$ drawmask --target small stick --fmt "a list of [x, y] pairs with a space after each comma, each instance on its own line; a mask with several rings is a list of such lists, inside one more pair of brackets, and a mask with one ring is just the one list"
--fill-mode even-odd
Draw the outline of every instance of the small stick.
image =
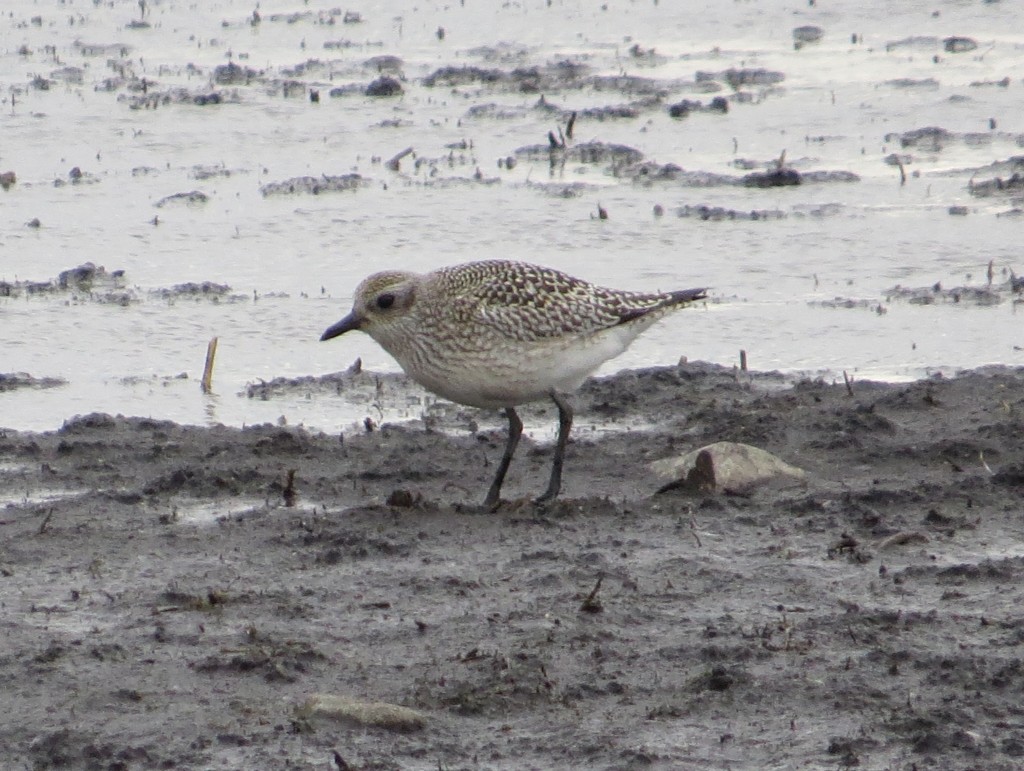
[[983, 451], [979, 451], [979, 459], [981, 463], [985, 469], [990, 475], [994, 475], [994, 472], [986, 461], [984, 457]]
[[694, 517], [691, 514], [690, 520], [690, 524], [691, 532], [699, 548], [702, 548], [702, 543], [699, 536], [697, 529], [697, 525]]
[[213, 337], [208, 344], [207, 352], [201, 386], [203, 393], [210, 393], [212, 389], [212, 375], [218, 340], [218, 337]]
[[603, 606], [597, 596], [603, 580], [603, 575], [599, 575], [595, 586], [580, 607], [581, 611], [592, 613], [597, 613], [603, 611]]
[[392, 171], [399, 171], [401, 160], [414, 152], [413, 148], [409, 146], [386, 162], [385, 167]]
[[900, 185], [902, 186], [906, 184], [907, 179], [903, 163], [901, 159], [897, 158], [896, 162], [900, 172]]
[[38, 529], [38, 534], [40, 535], [44, 534], [47, 530], [54, 511], [55, 510], [51, 507], [40, 525]]
[[854, 395], [852, 386], [853, 380], [848, 376], [845, 370], [843, 372], [844, 380], [847, 389], [848, 395], [852, 397]]
[[297, 493], [294, 482], [297, 469], [288, 469], [286, 476], [286, 482], [283, 491], [283, 497], [286, 507], [294, 507], [297, 499]]
[[573, 137], [574, 125], [578, 114], [574, 111], [571, 115], [568, 121], [566, 129], [565, 134], [568, 139], [572, 139]]
[[741, 349], [740, 352], [740, 367], [741, 371], [746, 372], [747, 370], [747, 354], [745, 350]]

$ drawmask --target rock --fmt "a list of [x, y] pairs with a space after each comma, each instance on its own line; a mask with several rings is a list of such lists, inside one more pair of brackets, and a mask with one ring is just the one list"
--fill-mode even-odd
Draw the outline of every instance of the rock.
[[824, 30], [818, 26], [810, 25], [805, 25], [793, 29], [792, 34], [795, 48], [798, 50], [804, 45], [820, 42], [824, 34]]
[[62, 271], [58, 276], [58, 286], [63, 289], [73, 285], [80, 286], [90, 284], [97, 275], [103, 275], [105, 271], [103, 267], [98, 268], [92, 262], [86, 262], [80, 266]]
[[844, 170], [812, 170], [800, 174], [800, 181], [806, 183], [847, 183], [860, 181], [860, 177], [856, 173]]
[[668, 107], [669, 117], [678, 118], [685, 117], [692, 112], [711, 112], [724, 114], [728, 112], [728, 101], [723, 97], [716, 95], [706, 107], [701, 101], [685, 99]]
[[162, 288], [153, 291], [152, 295], [166, 299], [178, 298], [186, 296], [196, 297], [200, 296], [223, 297], [229, 294], [231, 290], [230, 286], [209, 281], [204, 281], [200, 283], [194, 282], [181, 283], [169, 288]]
[[884, 85], [896, 88], [902, 88], [909, 89], [918, 88], [930, 90], [937, 90], [941, 87], [939, 81], [934, 78], [923, 78], [925, 79], [903, 78], [890, 79], [884, 82]]
[[998, 177], [969, 185], [969, 194], [979, 197], [984, 197], [1002, 194], [1020, 195], [1024, 190], [1024, 175], [1016, 171], [1012, 176], [1006, 178]]
[[209, 199], [208, 196], [200, 191], [192, 190], [194, 191], [178, 193], [166, 196], [155, 203], [155, 207], [161, 208], [169, 204], [183, 203], [189, 205], [199, 205], [207, 203]]
[[366, 96], [375, 97], [388, 97], [401, 95], [403, 92], [402, 84], [395, 78], [388, 76], [383, 76], [369, 83], [364, 92]]
[[701, 109], [701, 103], [698, 101], [693, 101], [685, 99], [680, 102], [669, 106], [668, 111], [671, 118], [679, 118], [686, 117], [690, 112]]
[[744, 86], [773, 86], [785, 80], [785, 73], [758, 68], [733, 68], [719, 73], [696, 72], [696, 81], [707, 80], [724, 80], [734, 91]]
[[913, 161], [913, 157], [909, 154], [903, 154], [891, 153], [883, 159], [884, 163], [891, 166], [897, 167], [901, 165], [910, 165]]
[[778, 220], [786, 218], [786, 214], [779, 210], [755, 210], [743, 211], [714, 206], [702, 205], [685, 205], [676, 210], [677, 216], [681, 218], [694, 218], [706, 221], [748, 220], [753, 221]]
[[931, 36], [912, 36], [898, 40], [886, 43], [885, 51], [891, 51], [906, 48], [913, 48], [925, 51], [932, 49], [939, 43], [938, 38]]
[[223, 100], [222, 96], [216, 92], [212, 92], [207, 94], [198, 94], [194, 96], [192, 100], [195, 105], [199, 106], [214, 105], [221, 104]]
[[449, 65], [440, 68], [423, 79], [423, 85], [429, 88], [436, 87], [451, 87], [462, 86], [473, 83], [494, 84], [506, 78], [505, 73], [497, 69], [486, 69], [474, 66], [457, 67]]
[[366, 181], [358, 172], [340, 175], [323, 175], [319, 177], [308, 176], [298, 177], [278, 182], [269, 183], [261, 187], [260, 191], [263, 196], [305, 194], [317, 195], [328, 192], [354, 191], [365, 185]]
[[243, 67], [233, 62], [215, 67], [213, 74], [213, 81], [218, 84], [223, 85], [247, 85], [260, 74], [256, 71], [247, 67]]
[[66, 385], [67, 381], [62, 378], [44, 377], [40, 378], [32, 376], [26, 373], [0, 373], [0, 392], [11, 391], [20, 388], [51, 388]]
[[801, 174], [792, 168], [777, 168], [764, 172], [753, 172], [743, 177], [743, 184], [747, 187], [755, 187], [764, 188], [801, 185]]
[[951, 53], [960, 53], [973, 51], [978, 47], [977, 42], [970, 38], [959, 36], [953, 36], [943, 39], [943, 46], [945, 51]]
[[591, 141], [566, 147], [552, 147], [550, 143], [526, 146], [518, 148], [514, 151], [516, 156], [532, 161], [549, 160], [552, 152], [561, 153], [567, 161], [589, 164], [611, 163], [613, 167], [624, 168], [643, 160], [643, 154], [634, 148], [625, 145], [595, 141]]
[[378, 55], [370, 58], [363, 62], [363, 67], [374, 70], [381, 74], [390, 74], [397, 75], [401, 74], [403, 67], [403, 62], [398, 56], [390, 55]]
[[361, 726], [374, 727], [403, 732], [419, 730], [425, 727], [426, 720], [424, 715], [416, 710], [384, 702], [368, 702], [337, 695], [320, 693], [312, 695], [304, 702], [296, 707], [296, 715], [302, 719], [321, 718]]
[[697, 492], [720, 491], [734, 493], [744, 493], [773, 481], [802, 482], [806, 479], [806, 472], [783, 461], [773, 454], [754, 446], [731, 442], [717, 442], [693, 451], [680, 457], [663, 459], [650, 464], [652, 469], [659, 477], [669, 480], [658, 492], [681, 488]]
[[916, 305], [933, 305], [945, 303], [972, 305], [984, 307], [998, 305], [1004, 300], [1003, 291], [1012, 290], [1012, 281], [1000, 286], [963, 286], [945, 289], [938, 282], [930, 287], [909, 288], [898, 285], [886, 291], [886, 302], [903, 301]]
[[898, 140], [903, 148], [914, 147], [929, 151], [939, 151], [954, 139], [954, 135], [949, 131], [940, 127], [931, 126], [905, 132], [901, 134], [886, 134], [886, 141]]

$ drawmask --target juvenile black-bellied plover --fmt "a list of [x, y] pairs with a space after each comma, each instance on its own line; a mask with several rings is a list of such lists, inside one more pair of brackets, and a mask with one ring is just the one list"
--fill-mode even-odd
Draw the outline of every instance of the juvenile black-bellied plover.
[[490, 510], [498, 505], [501, 488], [523, 428], [515, 406], [550, 398], [559, 410], [559, 428], [548, 489], [536, 500], [543, 503], [558, 496], [565, 450], [574, 414], [562, 394], [574, 390], [604, 362], [620, 354], [639, 335], [669, 311], [705, 297], [705, 288], [658, 293], [633, 292], [602, 288], [553, 269], [519, 262], [492, 260], [447, 267], [425, 274], [396, 271], [379, 272], [365, 279], [356, 289], [352, 312], [322, 333], [321, 340], [328, 340], [355, 329], [367, 333], [391, 355], [412, 379], [443, 398], [469, 406], [504, 410], [510, 427], [504, 453], [483, 505]]

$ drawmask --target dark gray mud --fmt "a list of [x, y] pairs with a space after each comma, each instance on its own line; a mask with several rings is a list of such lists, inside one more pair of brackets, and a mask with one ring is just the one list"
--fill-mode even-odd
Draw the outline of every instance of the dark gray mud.
[[[497, 418], [459, 408], [404, 425], [369, 426], [341, 437], [276, 426], [195, 428], [152, 420], [92, 415], [70, 421], [57, 433], [0, 433], [0, 584], [5, 717], [0, 723], [0, 754], [7, 768], [121, 769], [838, 768], [1019, 769], [1024, 750], [1021, 716], [1024, 559], [1024, 371], [1001, 368], [906, 384], [797, 382], [694, 364], [590, 380], [575, 398], [577, 422], [567, 458], [564, 497], [542, 512], [527, 501], [544, 487], [552, 448], [524, 439], [505, 488], [510, 500], [494, 514], [476, 514], [505, 438]], [[737, 496], [658, 494], [647, 462], [722, 440], [753, 443], [808, 471], [807, 486]], [[423, 714], [398, 731], [309, 718], [295, 707], [317, 692], [401, 705]], [[341, 377], [268, 383], [264, 399], [290, 389], [339, 400], [355, 390], [385, 401], [411, 398], [407, 384], [354, 370]], [[534, 425], [554, 421], [553, 410], [539, 405], [526, 418]]]
[[144, 291], [135, 286], [131, 286], [125, 271], [121, 269], [109, 271], [104, 267], [89, 262], [60, 272], [57, 278], [48, 280], [20, 280], [8, 281], [0, 279], [0, 298], [26, 298], [38, 296], [60, 297], [70, 304], [89, 303], [126, 305], [142, 302], [147, 298], [171, 301], [182, 300], [200, 300], [237, 302], [249, 299], [248, 295], [233, 292], [230, 286], [210, 281], [188, 282]]

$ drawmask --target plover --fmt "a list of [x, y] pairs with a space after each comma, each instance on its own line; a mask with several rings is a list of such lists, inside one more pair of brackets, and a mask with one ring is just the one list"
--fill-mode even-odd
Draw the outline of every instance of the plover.
[[559, 410], [559, 427], [549, 484], [537, 503], [553, 500], [560, 491], [564, 455], [574, 413], [562, 394], [574, 390], [602, 363], [622, 353], [636, 337], [670, 311], [705, 297], [705, 288], [665, 292], [631, 292], [599, 287], [551, 268], [520, 262], [492, 260], [447, 267], [423, 274], [389, 270], [369, 276], [356, 289], [352, 311], [321, 334], [322, 342], [356, 329], [364, 331], [383, 347], [412, 379], [444, 399], [479, 408], [504, 409], [509, 425], [507, 442], [495, 476], [484, 501], [484, 508], [494, 509], [523, 428], [515, 406], [550, 398]]

